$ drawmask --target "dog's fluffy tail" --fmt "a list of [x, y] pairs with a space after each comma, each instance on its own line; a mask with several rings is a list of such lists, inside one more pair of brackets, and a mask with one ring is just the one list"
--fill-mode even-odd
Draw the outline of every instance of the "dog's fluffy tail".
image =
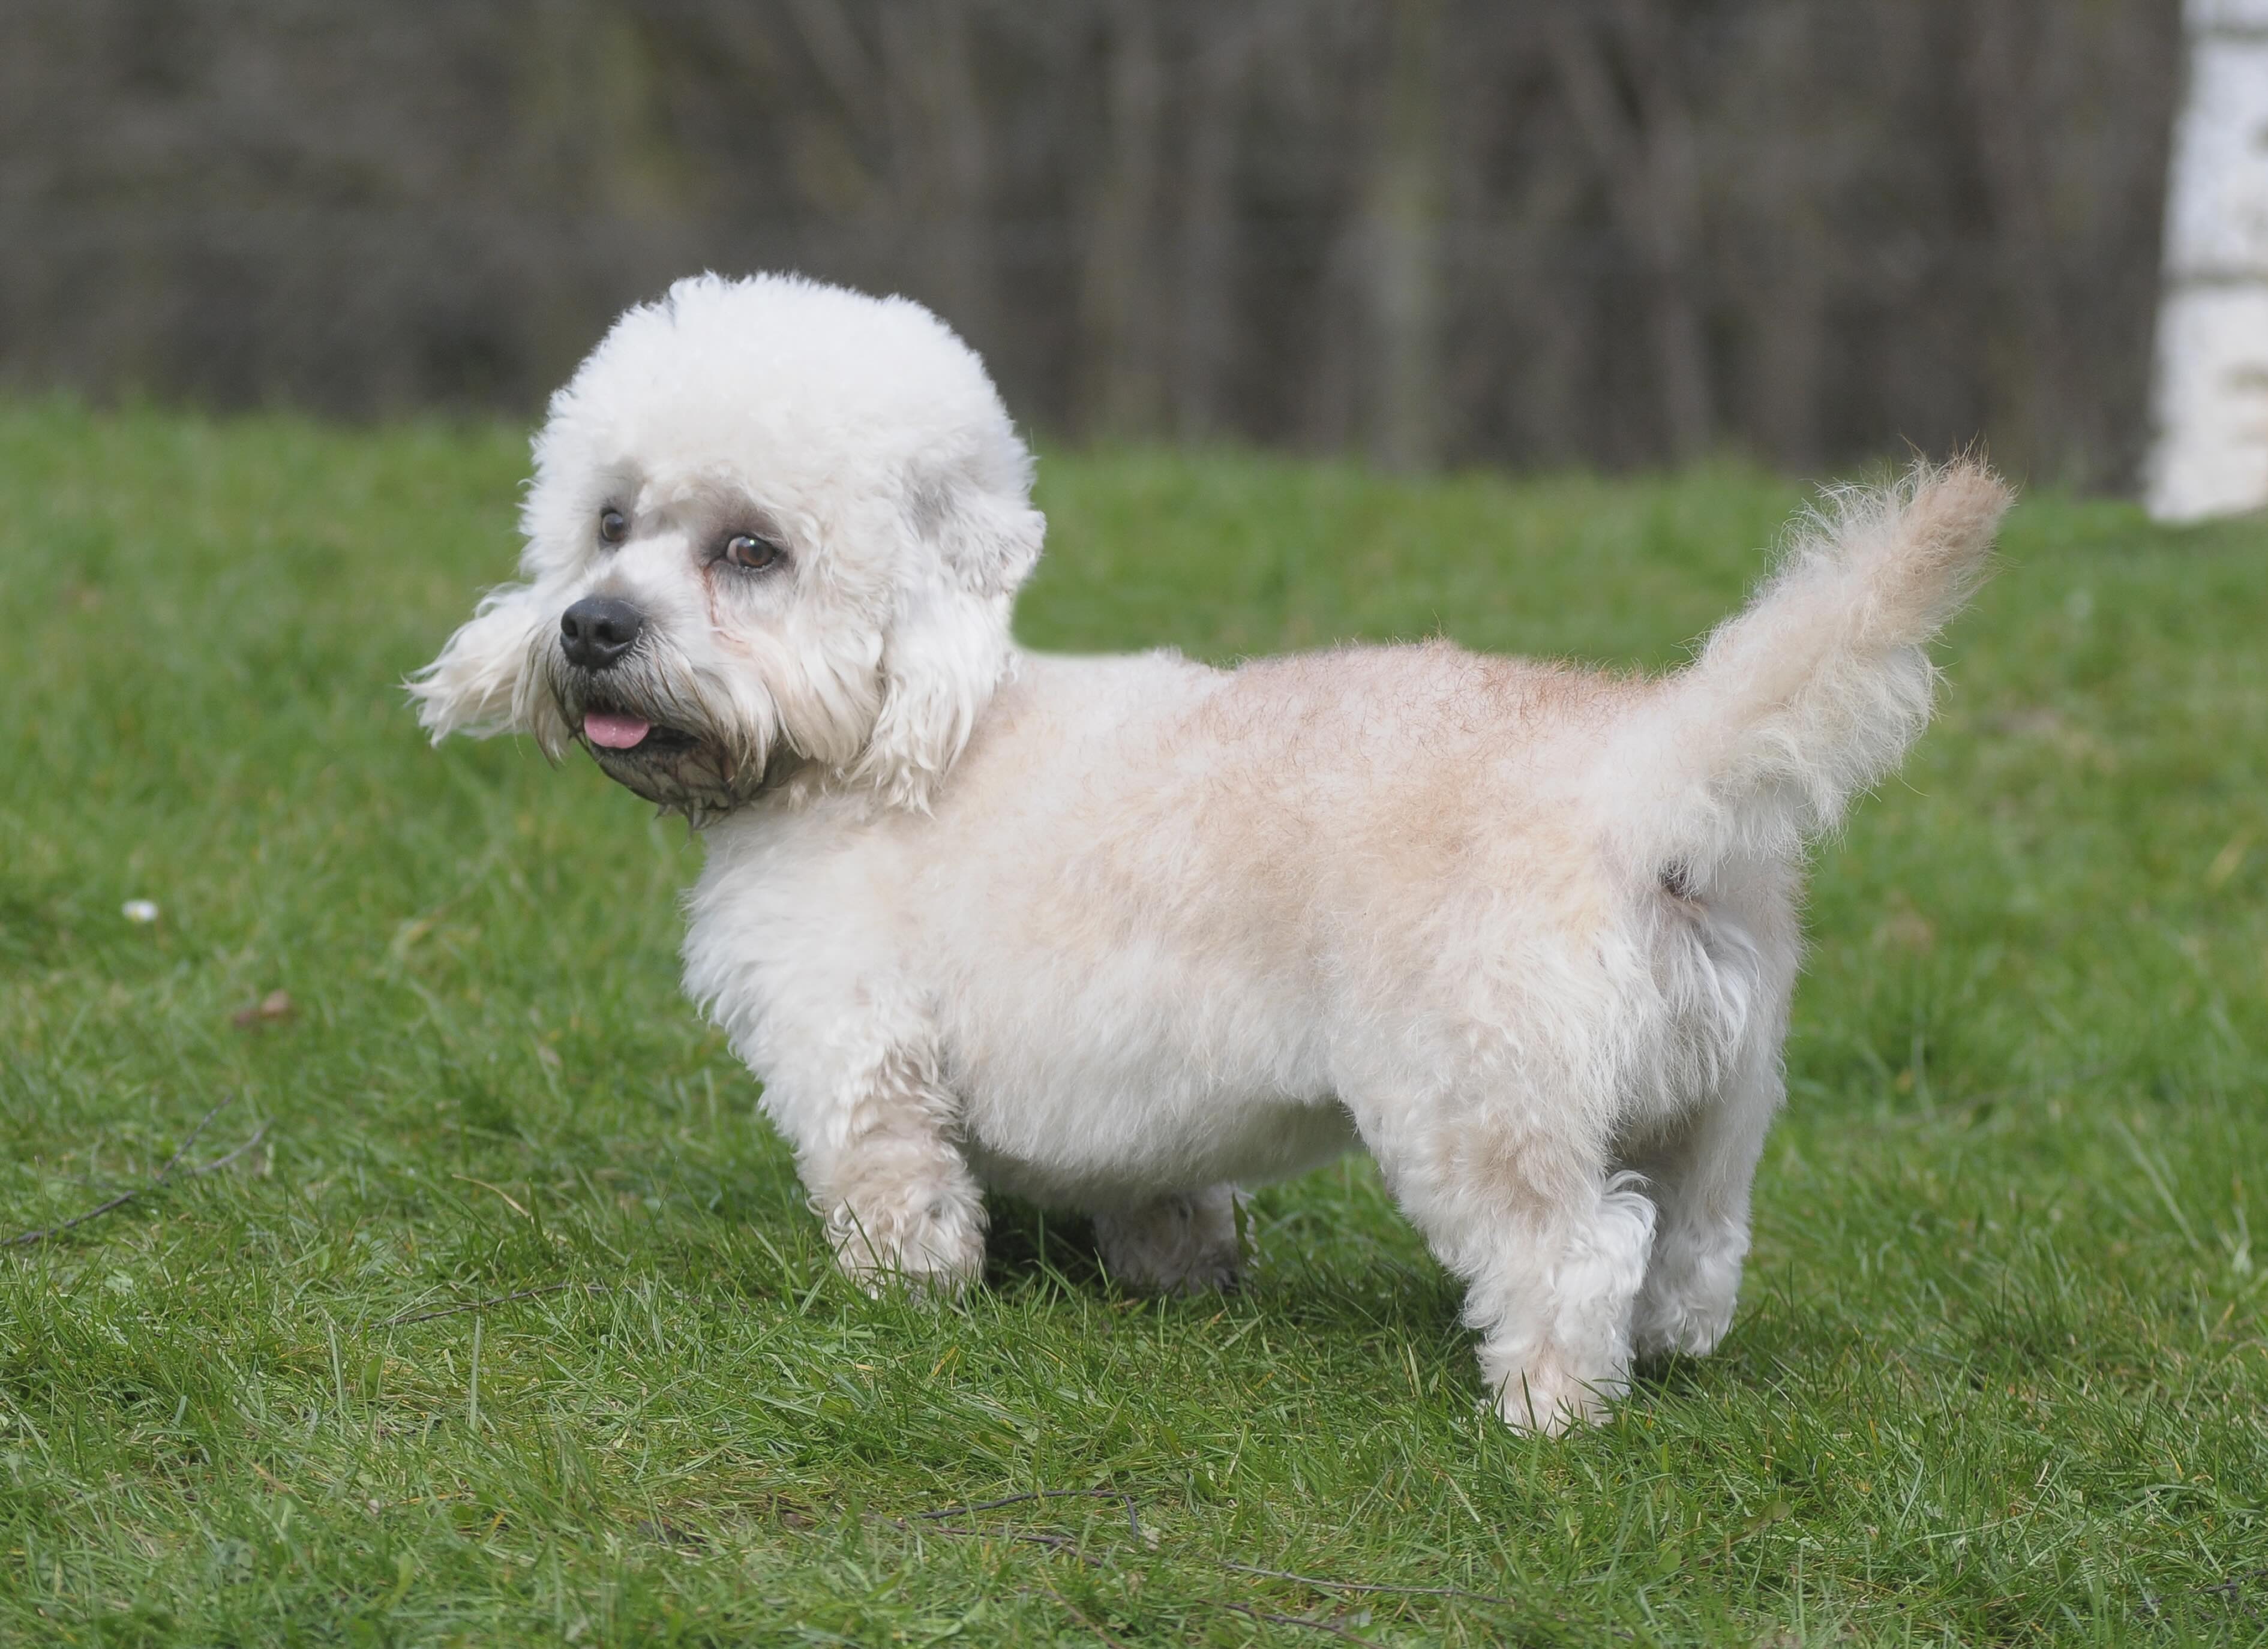
[[1891, 773], [1929, 719], [1937, 674], [1926, 648], [1978, 582], [2011, 490], [1983, 465], [1963, 459], [1942, 467], [1918, 467], [1895, 486], [1833, 494], [1808, 519], [1786, 558], [1742, 612], [1717, 628], [1692, 666], [1661, 682], [1642, 708], [1603, 740], [1594, 776], [1612, 828], [1631, 853], [1668, 877], [1705, 886], [1716, 866], [1732, 857], [1791, 858], [1807, 839], [1835, 827], [1848, 799]]

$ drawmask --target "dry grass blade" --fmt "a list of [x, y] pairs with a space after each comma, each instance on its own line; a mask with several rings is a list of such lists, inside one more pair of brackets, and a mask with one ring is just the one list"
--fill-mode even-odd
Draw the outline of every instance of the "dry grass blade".
[[571, 1291], [578, 1287], [590, 1295], [606, 1292], [608, 1285], [596, 1283], [560, 1283], [437, 1308], [399, 1314], [374, 1323], [377, 1328], [404, 1326], [482, 1310], [508, 1303]]
[[1080, 1550], [1076, 1538], [1061, 1532], [991, 1528], [926, 1521], [917, 1528], [912, 1521], [887, 1516], [873, 1520], [908, 1535], [932, 1534], [970, 1538], [997, 1540], [1012, 1543], [1037, 1546], [1050, 1552], [1066, 1555], [1088, 1566], [1100, 1568], [1105, 1565]]
[[1375, 1641], [1362, 1637], [1347, 1628], [1333, 1623], [1306, 1616], [1286, 1615], [1263, 1610], [1248, 1605], [1224, 1601], [1219, 1606], [1261, 1622], [1300, 1627], [1331, 1634], [1355, 1644], [1373, 1645]]
[[192, 1170], [186, 1177], [194, 1178], [202, 1177], [219, 1171], [241, 1158], [261, 1143], [271, 1123], [264, 1120], [244, 1142], [226, 1153]]
[[1223, 1560], [1220, 1566], [1238, 1572], [1300, 1583], [1320, 1589], [1351, 1593], [1458, 1598], [1516, 1607], [1517, 1600], [1449, 1586], [1423, 1586], [1334, 1580]]
[[1094, 1489], [1032, 1491], [966, 1505], [945, 1507], [906, 1514], [918, 1520], [938, 1520], [1002, 1508], [1012, 1505], [1058, 1498], [1094, 1498], [1121, 1502], [1127, 1513], [1131, 1536], [1138, 1542], [1143, 1536], [1134, 1497], [1122, 1491]]

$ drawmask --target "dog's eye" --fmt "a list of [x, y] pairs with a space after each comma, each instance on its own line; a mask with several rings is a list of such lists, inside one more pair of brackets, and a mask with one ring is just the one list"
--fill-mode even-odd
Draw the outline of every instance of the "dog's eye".
[[732, 564], [750, 571], [763, 571], [774, 566], [783, 559], [783, 552], [779, 546], [763, 538], [745, 533], [734, 534], [728, 539], [724, 548], [724, 558]]
[[598, 521], [599, 536], [602, 542], [611, 545], [620, 544], [626, 538], [629, 524], [626, 516], [619, 510], [610, 506], [600, 511]]

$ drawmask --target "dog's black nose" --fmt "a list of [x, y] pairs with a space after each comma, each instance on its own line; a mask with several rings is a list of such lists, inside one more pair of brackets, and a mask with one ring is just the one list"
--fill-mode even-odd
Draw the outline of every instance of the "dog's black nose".
[[613, 667], [630, 650], [643, 629], [644, 615], [630, 603], [611, 597], [592, 596], [576, 602], [563, 612], [560, 623], [563, 654], [572, 665], [594, 673]]

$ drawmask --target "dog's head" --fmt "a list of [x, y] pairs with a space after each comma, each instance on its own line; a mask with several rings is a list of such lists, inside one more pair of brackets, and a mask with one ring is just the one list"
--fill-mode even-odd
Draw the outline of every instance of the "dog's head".
[[552, 754], [581, 741], [612, 778], [695, 821], [746, 801], [792, 770], [864, 786], [889, 805], [919, 807], [958, 754], [1009, 663], [1009, 606], [1039, 552], [1044, 522], [1027, 500], [1032, 464], [977, 357], [926, 309], [788, 276], [689, 279], [624, 315], [551, 402], [523, 516], [522, 583], [495, 590], [409, 687], [432, 735], [526, 731]]

